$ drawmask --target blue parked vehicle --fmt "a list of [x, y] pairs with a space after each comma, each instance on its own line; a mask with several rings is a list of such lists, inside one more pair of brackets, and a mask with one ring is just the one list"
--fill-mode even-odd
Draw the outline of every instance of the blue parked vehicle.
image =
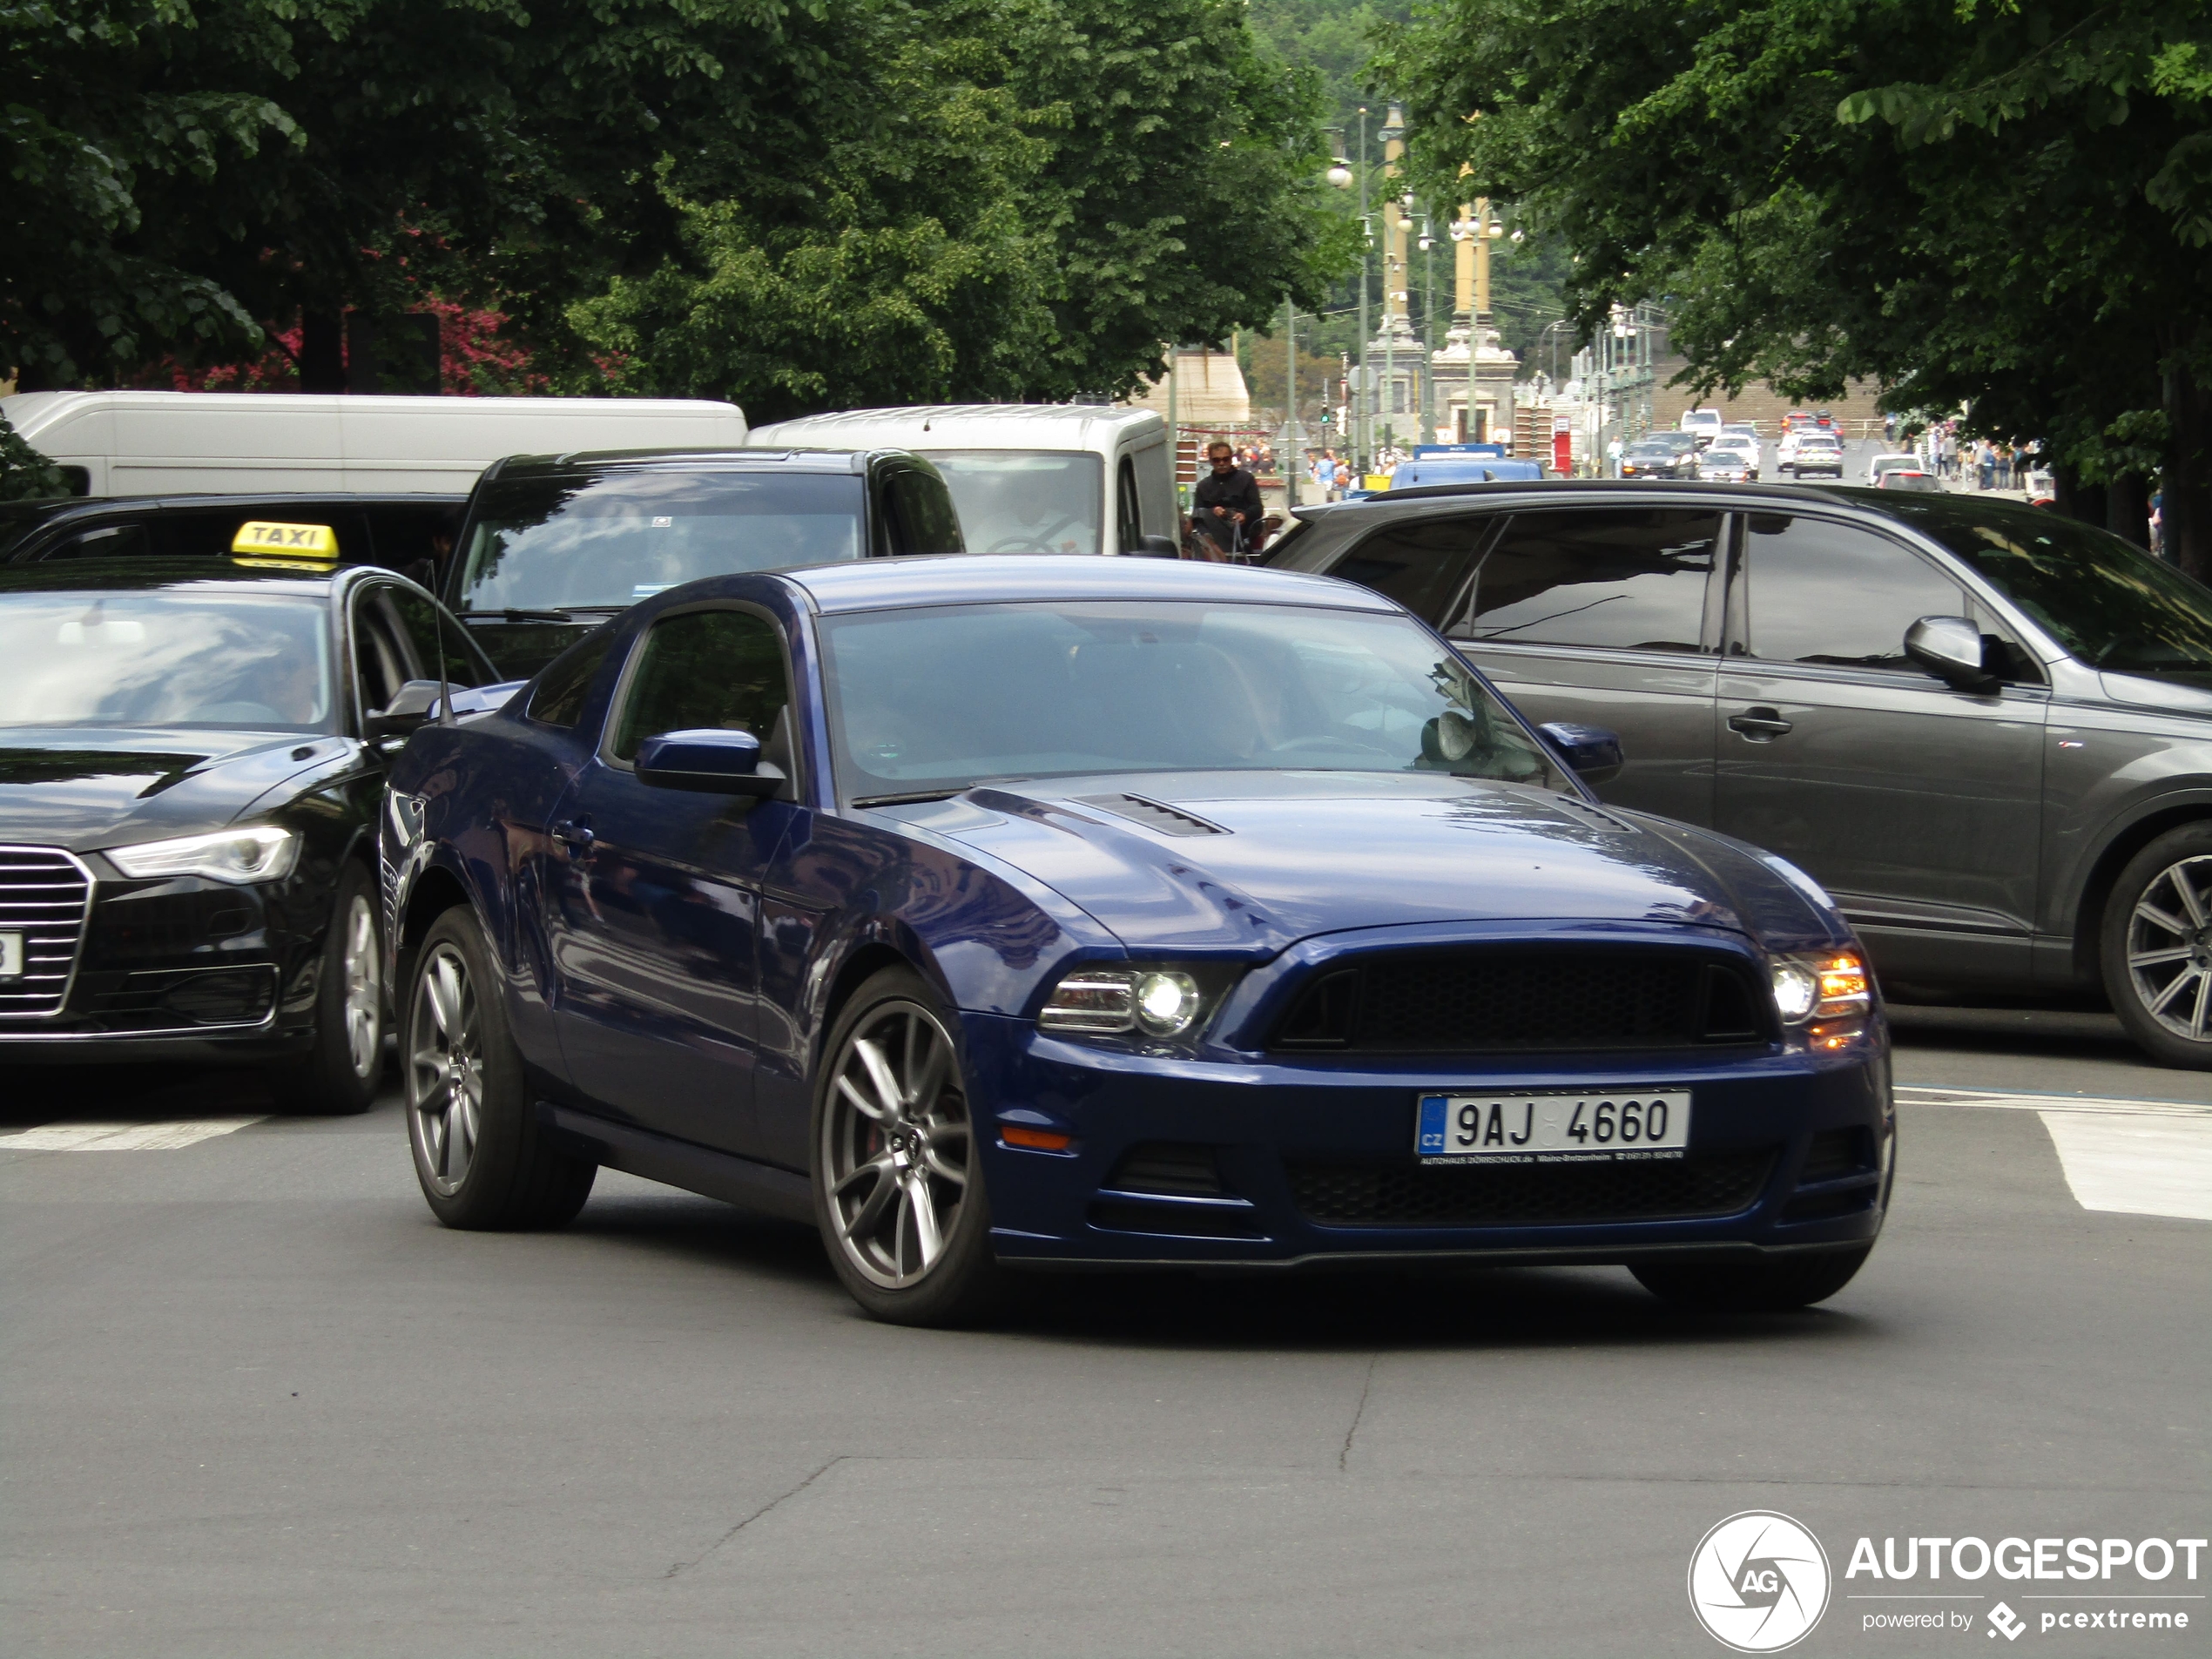
[[1626, 1264], [1661, 1295], [1725, 1307], [1792, 1307], [1833, 1294], [1865, 1258], [1885, 1214], [1893, 1143], [1884, 1021], [1855, 940], [1808, 877], [1728, 838], [1599, 805], [1578, 779], [1621, 765], [1608, 732], [1527, 725], [1432, 631], [1379, 593], [1330, 578], [1193, 563], [954, 556], [710, 577], [645, 599], [567, 651], [500, 711], [418, 732], [395, 769], [382, 846], [413, 1160], [431, 1209], [458, 1228], [557, 1226], [577, 1213], [602, 1164], [813, 1223], [851, 1294], [873, 1316], [916, 1325], [970, 1320], [1001, 1306], [1023, 1271], [1087, 1265], [1245, 1267], [1468, 1261]]

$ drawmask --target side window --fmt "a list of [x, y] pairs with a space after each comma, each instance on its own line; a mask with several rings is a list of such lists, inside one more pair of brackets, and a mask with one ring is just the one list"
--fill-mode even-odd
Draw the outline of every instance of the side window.
[[963, 550], [961, 526], [949, 495], [940, 482], [920, 471], [906, 470], [894, 474], [888, 491], [898, 522], [898, 550], [911, 553], [956, 553]]
[[1966, 615], [1964, 595], [1957, 585], [1910, 550], [1870, 531], [1809, 517], [1761, 514], [1746, 520], [1744, 637], [1731, 642], [1730, 651], [1769, 661], [1919, 671], [1903, 653], [1903, 638], [1911, 624], [1924, 615]]
[[410, 646], [391, 608], [391, 590], [380, 584], [358, 590], [354, 609], [353, 644], [361, 709], [365, 711], [386, 709], [401, 685], [409, 679], [421, 677]]
[[619, 759], [632, 759], [644, 738], [670, 731], [713, 728], [745, 730], [759, 738], [765, 751], [781, 747], [779, 729], [789, 696], [781, 637], [772, 623], [750, 613], [733, 610], [708, 610], [678, 614], [657, 622], [646, 635], [617, 725], [612, 752]]
[[533, 721], [561, 728], [576, 727], [594, 680], [613, 641], [611, 636], [585, 640], [562, 655], [544, 670], [532, 692], [525, 713]]
[[155, 550], [147, 526], [140, 523], [95, 526], [80, 531], [53, 546], [41, 556], [48, 561], [115, 556], [130, 556], [144, 555]]
[[1453, 609], [1447, 634], [1463, 639], [1694, 653], [1701, 651], [1708, 583], [1719, 544], [1721, 516], [1710, 509], [1603, 509], [1517, 515], [1478, 563]]
[[1451, 593], [1468, 554], [1494, 520], [1478, 517], [1421, 518], [1380, 529], [1358, 543], [1326, 573], [1373, 589], [1432, 622], [1440, 605]]
[[341, 563], [368, 563], [369, 545], [361, 513], [349, 505], [308, 500], [288, 502], [266, 501], [255, 506], [219, 509], [165, 509], [158, 523], [163, 553], [189, 556], [226, 557], [241, 524], [258, 520], [327, 525], [334, 532]]
[[491, 682], [483, 678], [483, 667], [468, 646], [463, 626], [448, 616], [441, 621], [431, 600], [402, 589], [386, 590], [390, 609], [412, 650], [412, 655], [423, 678], [438, 678], [440, 657], [442, 651], [446, 679], [453, 686], [473, 686]]
[[1118, 465], [1116, 495], [1117, 548], [1123, 554], [1136, 552], [1140, 546], [1143, 532], [1141, 523], [1141, 506], [1133, 458], [1123, 456]]

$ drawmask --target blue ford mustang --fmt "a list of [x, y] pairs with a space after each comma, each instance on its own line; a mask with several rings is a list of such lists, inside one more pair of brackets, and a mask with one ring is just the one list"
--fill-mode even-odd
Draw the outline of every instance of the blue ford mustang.
[[575, 1215], [602, 1164], [815, 1223], [844, 1284], [871, 1314], [919, 1324], [970, 1319], [999, 1305], [1023, 1268], [1467, 1260], [1625, 1264], [1663, 1297], [1737, 1309], [1799, 1305], [1833, 1294], [1866, 1257], [1885, 1212], [1893, 1141], [1885, 1024], [1855, 940], [1815, 884], [1781, 861], [1721, 836], [1596, 804], [1568, 767], [1619, 763], [1602, 732], [1528, 727], [1428, 629], [1377, 593], [1325, 578], [1196, 563], [948, 556], [696, 581], [640, 604], [560, 656], [500, 711], [418, 732], [394, 770], [382, 833], [387, 914], [415, 1167], [432, 1209], [455, 1227], [556, 1226]]

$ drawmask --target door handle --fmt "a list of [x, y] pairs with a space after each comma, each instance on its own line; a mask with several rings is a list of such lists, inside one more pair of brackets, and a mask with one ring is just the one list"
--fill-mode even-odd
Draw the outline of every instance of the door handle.
[[1729, 718], [1729, 727], [1752, 742], [1768, 742], [1793, 730], [1792, 723], [1781, 718], [1777, 709], [1766, 706], [1755, 706]]
[[550, 830], [551, 838], [569, 848], [572, 857], [579, 859], [588, 855], [593, 847], [595, 838], [587, 820], [568, 819], [555, 824]]

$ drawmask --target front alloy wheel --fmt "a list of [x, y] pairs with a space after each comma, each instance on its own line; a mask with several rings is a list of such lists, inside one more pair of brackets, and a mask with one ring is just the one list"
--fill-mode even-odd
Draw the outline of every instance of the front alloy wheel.
[[418, 975], [415, 1011], [408, 1028], [414, 1044], [408, 1061], [407, 1096], [410, 1130], [426, 1183], [442, 1197], [457, 1192], [467, 1177], [480, 1135], [483, 1095], [483, 1055], [475, 992], [468, 964], [453, 941], [440, 941], [427, 953]]
[[2120, 874], [2107, 907], [2102, 951], [2107, 989], [2116, 1012], [2138, 1043], [2167, 1064], [2212, 1069], [2212, 825], [2195, 824], [2170, 832], [2145, 847]]

